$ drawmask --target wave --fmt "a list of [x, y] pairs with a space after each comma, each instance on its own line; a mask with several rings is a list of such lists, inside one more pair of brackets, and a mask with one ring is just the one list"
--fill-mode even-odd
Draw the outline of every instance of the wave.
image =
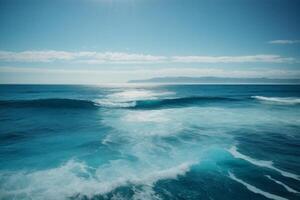
[[237, 99], [225, 97], [219, 97], [199, 96], [193, 96], [189, 97], [168, 98], [156, 99], [137, 100], [133, 101], [114, 101], [106, 99], [97, 99], [93, 101], [98, 105], [103, 107], [120, 108], [142, 109], [152, 109], [168, 107], [179, 107], [198, 104], [199, 103], [213, 103], [227, 101], [238, 101]]
[[112, 101], [105, 99], [97, 99], [93, 101], [96, 105], [103, 107], [114, 108], [131, 108], [136, 106], [136, 102], [135, 101], [123, 102], [118, 102]]
[[120, 108], [144, 109], [152, 109], [168, 107], [179, 107], [191, 105], [195, 105], [199, 103], [210, 103], [224, 101], [237, 101], [237, 99], [221, 97], [183, 97], [179, 98], [174, 98], [158, 99], [138, 100], [134, 101], [120, 102], [110, 101], [106, 99], [98, 99], [93, 101], [98, 105], [103, 107]]
[[104, 98], [98, 99], [93, 100], [97, 105], [105, 107], [120, 108], [127, 108], [148, 109], [166, 107], [177, 107], [184, 106], [201, 102], [214, 102], [226, 100], [232, 100], [234, 99], [223, 97], [197, 96], [175, 97], [176, 93], [168, 91], [162, 91], [158, 92], [149, 90], [142, 90], [140, 89], [136, 90], [128, 90], [116, 92], [108, 95]]
[[240, 179], [239, 179], [233, 174], [229, 172], [229, 177], [233, 180], [243, 185], [250, 191], [254, 193], [259, 194], [267, 198], [277, 200], [288, 200], [288, 199], [277, 195], [266, 192], [260, 189], [255, 187], [255, 186], [249, 184]]
[[43, 99], [23, 100], [1, 100], [0, 103], [0, 107], [9, 107], [24, 108], [28, 107], [33, 108], [37, 108], [41, 107], [48, 108], [93, 108], [97, 107], [93, 101], [86, 100], [72, 99], [71, 99], [70, 99], [48, 98], [50, 99]]
[[[183, 175], [188, 172], [192, 163], [184, 163], [165, 169], [150, 170], [149, 173], [137, 174], [135, 170], [121, 173], [120, 170], [116, 172], [113, 166], [109, 165], [100, 167], [97, 169], [89, 167], [86, 163], [71, 160], [66, 163], [56, 168], [31, 172], [7, 173], [4, 176], [3, 174], [5, 185], [1, 185], [0, 194], [0, 199], [11, 199], [15, 198], [30, 199], [66, 199], [74, 197], [91, 198], [98, 195], [103, 195], [111, 192], [120, 187], [134, 185], [153, 187], [153, 184], [160, 180], [169, 179], [176, 179], [178, 176]], [[123, 171], [127, 169], [125, 164]]]
[[114, 93], [107, 95], [107, 98], [110, 100], [120, 101], [124, 102], [128, 101], [145, 100], [153, 99], [157, 99], [164, 96], [172, 96], [176, 94], [173, 92], [166, 91], [162, 91], [158, 92], [149, 90], [144, 90], [138, 89], [140, 90], [127, 90]]
[[171, 107], [179, 107], [188, 105], [192, 105], [200, 103], [211, 103], [215, 102], [232, 101], [236, 101], [237, 99], [230, 98], [224, 97], [219, 97], [199, 96], [192, 96], [190, 97], [184, 97], [174, 98], [160, 99], [148, 100], [144, 100], [136, 101], [136, 106], [135, 104], [134, 108], [146, 108], [144, 109], [151, 108]]
[[292, 97], [273, 97], [257, 96], [253, 96], [250, 98], [258, 99], [256, 100], [264, 101], [270, 103], [283, 104], [287, 105], [291, 105], [300, 104], [300, 98]]
[[299, 192], [291, 188], [285, 184], [275, 179], [268, 175], [265, 175], [267, 178], [278, 184], [282, 186], [289, 192], [295, 193], [299, 193]]
[[[155, 109], [173, 107], [193, 106], [194, 105], [210, 103], [229, 102], [239, 101], [239, 99], [226, 97], [210, 96], [187, 96], [189, 97], [168, 98], [164, 98], [160, 99], [156, 98], [152, 98], [139, 100], [121, 101], [114, 100], [108, 99], [102, 98], [104, 99], [86, 100], [81, 99], [53, 98], [41, 99], [21, 100], [0, 100], [0, 107], [7, 107], [24, 108], [28, 107], [33, 108], [73, 108], [90, 109], [99, 107], [116, 108], [143, 109]], [[278, 98], [272, 97], [252, 96], [252, 98], [259, 100], [267, 101], [273, 103], [289, 105], [300, 104], [300, 98]]]
[[283, 176], [294, 179], [300, 181], [300, 177], [298, 175], [279, 169], [274, 166], [272, 161], [270, 161], [258, 160], [242, 154], [241, 153], [237, 151], [237, 147], [235, 145], [228, 150], [232, 155], [233, 157], [245, 160], [250, 163], [257, 166], [262, 167], [268, 168], [278, 172], [279, 173]]
[[112, 108], [126, 108], [147, 109], [166, 107], [179, 107], [199, 103], [205, 103], [223, 101], [231, 101], [235, 100], [231, 98], [219, 97], [182, 97], [180, 98], [156, 99], [139, 100], [131, 101], [114, 101], [107, 99], [84, 100], [80, 99], [75, 99], [53, 98], [42, 99], [20, 100], [0, 100], [0, 107], [4, 107], [27, 108], [25, 107], [34, 108], [41, 108], [39, 107], [48, 108], [80, 108], [84, 109], [89, 108], [105, 107]]

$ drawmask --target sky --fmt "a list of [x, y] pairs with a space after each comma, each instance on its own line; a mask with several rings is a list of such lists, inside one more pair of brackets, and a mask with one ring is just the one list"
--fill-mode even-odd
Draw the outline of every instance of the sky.
[[205, 76], [230, 77], [300, 78], [300, 0], [294, 0], [0, 0], [0, 83], [69, 84], [86, 84], [121, 83], [130, 80], [169, 76], [187, 76], [198, 77]]

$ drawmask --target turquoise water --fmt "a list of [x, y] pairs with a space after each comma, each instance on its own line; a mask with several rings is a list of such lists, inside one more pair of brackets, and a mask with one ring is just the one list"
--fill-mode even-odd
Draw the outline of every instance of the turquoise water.
[[116, 86], [15, 85], [0, 85], [0, 199], [157, 199], [213, 199], [217, 200], [248, 199], [273, 199], [277, 200], [300, 199], [300, 86], [232, 85], [220, 85]]

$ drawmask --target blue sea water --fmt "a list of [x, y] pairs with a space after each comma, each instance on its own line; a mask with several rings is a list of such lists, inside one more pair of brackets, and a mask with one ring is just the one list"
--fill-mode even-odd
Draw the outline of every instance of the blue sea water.
[[300, 86], [284, 85], [135, 85], [121, 86], [21, 85], [0, 85], [0, 199], [157, 199], [209, 199], [220, 200], [245, 199], [258, 200], [262, 199], [293, 200], [300, 199]]

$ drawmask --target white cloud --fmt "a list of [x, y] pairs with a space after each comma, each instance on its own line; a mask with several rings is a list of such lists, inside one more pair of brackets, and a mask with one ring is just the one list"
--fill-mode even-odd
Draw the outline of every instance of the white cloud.
[[157, 56], [141, 54], [133, 54], [118, 52], [96, 52], [86, 51], [78, 52], [58, 51], [50, 50], [48, 51], [26, 51], [20, 52], [0, 51], [0, 61], [13, 62], [41, 62], [64, 61], [72, 61], [82, 63], [90, 64], [113, 63], [149, 63], [162, 62], [168, 58], [161, 56]]
[[268, 42], [271, 44], [293, 44], [300, 43], [300, 40], [273, 40]]
[[52, 50], [48, 51], [30, 51], [16, 52], [4, 51], [0, 51], [0, 61], [17, 62], [49, 62], [55, 60], [69, 60], [73, 59], [73, 54], [69, 52], [63, 51], [55, 51]]
[[295, 58], [289, 57], [283, 57], [279, 55], [265, 54], [267, 55], [257, 55], [235, 56], [204, 56], [200, 55], [192, 56], [160, 56], [144, 54], [129, 53], [119, 52], [104, 52], [82, 51], [77, 52], [65, 51], [59, 51], [49, 50], [47, 51], [26, 51], [18, 52], [4, 51], [0, 51], [0, 61], [9, 62], [53, 62], [58, 61], [72, 63], [95, 64], [108, 64], [112, 63], [117, 64], [129, 64], [166, 63], [255, 63], [291, 63], [296, 62]]
[[119, 52], [106, 52], [102, 53], [96, 52], [90, 52], [89, 56], [81, 57], [78, 62], [90, 64], [94, 64], [111, 63], [121, 63], [119, 64], [126, 63], [157, 63], [166, 61], [167, 57], [163, 56], [157, 56], [141, 54], [131, 54]]
[[251, 63], [255, 62], [270, 63], [290, 63], [295, 61], [295, 59], [293, 58], [287, 57], [283, 57], [279, 55], [251, 55], [247, 56], [176, 56], [172, 57], [172, 61], [174, 62], [191, 63]]

